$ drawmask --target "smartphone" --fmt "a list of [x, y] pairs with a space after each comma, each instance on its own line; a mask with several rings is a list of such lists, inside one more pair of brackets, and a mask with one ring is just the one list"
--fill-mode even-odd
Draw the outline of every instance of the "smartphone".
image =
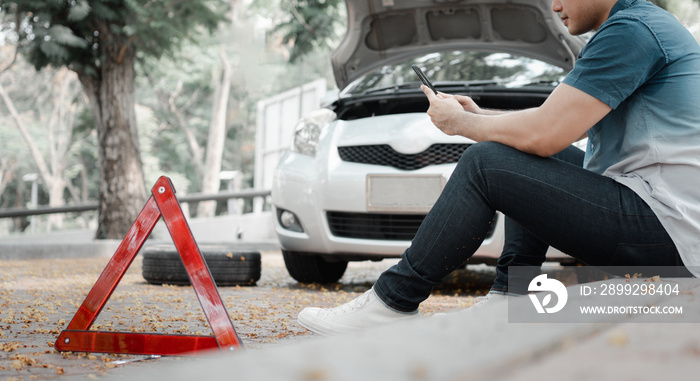
[[433, 85], [420, 68], [414, 64], [412, 67], [423, 84], [430, 88], [436, 95], [438, 94], [434, 86]]

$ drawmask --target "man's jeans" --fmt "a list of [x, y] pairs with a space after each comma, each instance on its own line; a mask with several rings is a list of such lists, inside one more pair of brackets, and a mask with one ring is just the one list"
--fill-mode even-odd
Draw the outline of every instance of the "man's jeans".
[[506, 244], [497, 264], [497, 275], [492, 290], [525, 293], [527, 284], [508, 284], [508, 266], [534, 266], [537, 270], [544, 263], [546, 250], [550, 245], [589, 265], [602, 266], [683, 266], [674, 244], [648, 205], [631, 190], [609, 178], [591, 172], [582, 168], [584, 152], [573, 146], [548, 159], [524, 153], [497, 143], [483, 142], [471, 146], [465, 151], [441, 195], [419, 229], [410, 247], [404, 252], [401, 261], [380, 276], [374, 287], [379, 297], [389, 306], [400, 311], [413, 311], [450, 272], [464, 266], [483, 241], [496, 211], [506, 214]]

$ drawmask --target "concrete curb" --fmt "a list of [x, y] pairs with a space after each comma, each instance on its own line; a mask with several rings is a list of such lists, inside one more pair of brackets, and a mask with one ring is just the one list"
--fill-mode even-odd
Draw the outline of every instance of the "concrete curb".
[[[508, 323], [508, 302], [492, 304], [478, 310], [459, 312], [417, 321], [407, 321], [353, 335], [316, 339], [258, 351], [245, 351], [231, 355], [215, 355], [193, 362], [165, 367], [156, 365], [146, 371], [135, 374], [126, 369], [111, 379], [150, 380], [156, 377], [171, 380], [214, 379], [271, 380], [419, 380], [588, 379], [614, 379], [607, 376], [615, 373], [625, 379], [648, 379], [652, 378], [679, 379], [688, 375], [688, 369], [697, 361], [689, 361], [685, 354], [700, 357], [700, 324], [691, 321], [700, 311], [700, 304], [694, 293], [700, 282], [681, 280], [682, 295], [655, 299], [658, 306], [681, 302], [688, 307], [688, 318], [676, 321], [684, 324], [640, 323], [633, 317], [620, 316], [610, 323]], [[568, 288], [573, 296], [576, 286]], [[595, 360], [581, 362], [581, 358]], [[618, 332], [625, 336], [616, 338]], [[581, 300], [588, 297], [574, 296]]]
[[23, 242], [7, 243], [0, 243], [0, 260], [48, 259], [51, 258], [69, 258], [108, 257], [114, 254], [120, 242], [115, 240], [100, 241], [77, 243], [27, 243]]
[[[102, 256], [112, 256], [122, 240], [94, 240], [95, 231], [89, 230], [66, 231], [33, 235], [28, 234], [0, 237], [0, 259], [37, 259], [60, 258], [80, 258]], [[272, 216], [270, 211], [258, 214], [251, 214], [217, 217], [205, 219], [190, 219], [188, 223], [195, 239], [198, 244], [217, 244], [229, 246], [239, 249], [254, 248], [261, 250], [280, 250], [280, 245], [274, 233]], [[145, 245], [154, 244], [171, 244], [172, 240], [163, 222], [159, 220]]]
[[[121, 241], [119, 240], [96, 240], [88, 242], [68, 243], [56, 242], [52, 243], [10, 242], [0, 242], [0, 260], [52, 259], [67, 258], [111, 257], [116, 251]], [[279, 243], [275, 241], [240, 241], [236, 242], [196, 242], [200, 245], [220, 245], [240, 250], [279, 250]], [[172, 246], [172, 241], [158, 240], [150, 240], [143, 246], [168, 244]]]

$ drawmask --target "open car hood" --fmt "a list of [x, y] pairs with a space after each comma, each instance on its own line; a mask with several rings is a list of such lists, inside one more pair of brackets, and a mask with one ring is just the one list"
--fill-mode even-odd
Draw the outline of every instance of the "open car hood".
[[551, 2], [540, 0], [347, 0], [348, 29], [344, 38], [331, 57], [336, 83], [341, 90], [357, 78], [379, 67], [406, 59], [440, 51], [462, 50], [501, 51], [534, 58], [570, 70], [585, 42], [581, 38], [570, 35], [558, 16], [551, 9]]

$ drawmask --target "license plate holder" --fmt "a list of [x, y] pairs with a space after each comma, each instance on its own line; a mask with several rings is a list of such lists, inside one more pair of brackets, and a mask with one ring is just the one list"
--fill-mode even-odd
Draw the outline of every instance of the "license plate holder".
[[385, 212], [426, 213], [430, 210], [442, 191], [446, 181], [445, 177], [441, 175], [411, 175], [369, 174], [366, 181], [366, 190], [367, 210], [373, 212]]

